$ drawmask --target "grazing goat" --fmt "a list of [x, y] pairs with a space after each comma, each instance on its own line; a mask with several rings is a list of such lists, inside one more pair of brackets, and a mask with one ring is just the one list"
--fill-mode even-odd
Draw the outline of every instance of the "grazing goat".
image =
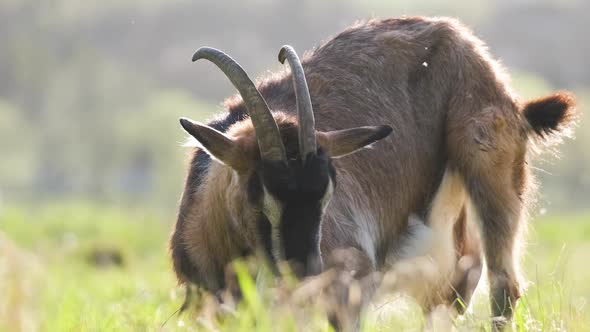
[[[563, 92], [523, 103], [512, 93], [499, 66], [488, 54], [483, 43], [461, 24], [450, 18], [412, 18], [373, 20], [352, 26], [304, 57], [301, 64], [291, 47], [284, 47], [279, 54], [280, 61], [288, 60], [291, 70], [271, 75], [255, 86], [238, 64], [222, 52], [209, 48], [200, 48], [192, 60], [204, 59], [216, 63], [241, 94], [225, 101], [226, 116], [207, 125], [181, 118], [181, 125], [197, 142], [170, 247], [175, 270], [181, 283], [194, 283], [214, 292], [224, 287], [224, 267], [234, 258], [259, 252], [266, 254], [271, 261], [286, 260], [296, 263], [300, 275], [311, 275], [321, 270], [322, 261], [338, 248], [356, 248], [373, 270], [386, 272], [402, 257], [421, 255], [405, 243], [418, 243], [412, 231], [419, 222], [409, 216], [414, 213], [426, 217], [446, 169], [452, 179], [459, 179], [465, 195], [452, 202], [450, 218], [457, 212], [457, 220], [450, 222], [456, 255], [451, 264], [463, 255], [479, 258], [479, 243], [470, 224], [476, 224], [488, 273], [492, 314], [509, 320], [521, 291], [517, 256], [532, 181], [527, 161], [531, 148], [560, 137], [573, 118], [573, 96]], [[362, 149], [380, 140], [374, 149]], [[459, 278], [460, 290], [466, 278]]]

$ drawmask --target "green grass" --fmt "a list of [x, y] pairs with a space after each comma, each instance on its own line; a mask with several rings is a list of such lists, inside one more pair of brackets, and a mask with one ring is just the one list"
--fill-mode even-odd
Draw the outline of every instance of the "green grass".
[[[185, 331], [216, 329], [223, 331], [296, 331], [298, 326], [305, 324], [307, 330], [330, 331], [320, 307], [312, 302], [297, 306], [274, 291], [258, 291], [245, 263], [236, 266], [244, 298], [238, 309], [219, 318], [218, 311], [206, 311], [197, 318], [195, 314], [173, 315], [183, 302], [183, 290], [177, 288], [166, 249], [168, 237], [174, 217], [157, 217], [141, 210], [106, 208], [84, 203], [65, 203], [33, 208], [7, 207], [0, 210], [0, 331], [36, 330], [51, 331]], [[520, 331], [590, 331], [590, 260], [590, 215], [564, 217], [543, 217], [532, 221], [525, 261], [526, 276], [531, 283], [524, 297], [519, 303], [515, 317], [516, 329]], [[372, 306], [362, 323], [362, 331], [408, 330], [419, 331], [423, 323], [419, 309], [410, 301], [392, 299], [388, 304]], [[459, 330], [489, 330], [486, 289], [479, 289], [470, 312], [456, 322]], [[110, 250], [121, 254], [123, 266], [96, 266], [89, 257], [98, 250]], [[214, 305], [204, 306], [215, 309]]]

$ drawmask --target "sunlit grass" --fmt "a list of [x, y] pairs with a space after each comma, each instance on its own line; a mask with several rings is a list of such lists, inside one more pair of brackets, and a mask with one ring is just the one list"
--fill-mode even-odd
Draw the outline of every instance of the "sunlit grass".
[[[299, 286], [288, 282], [283, 290], [275, 288], [259, 291], [245, 261], [235, 266], [244, 299], [235, 310], [219, 308], [202, 301], [213, 309], [198, 316], [193, 313], [174, 315], [184, 300], [184, 290], [177, 289], [166, 248], [173, 217], [165, 221], [144, 211], [103, 208], [91, 204], [78, 203], [74, 204], [59, 204], [33, 209], [9, 207], [0, 211], [0, 331], [26, 330], [61, 331], [177, 331], [194, 330], [249, 331], [295, 331], [304, 326], [305, 330], [330, 331], [322, 306], [309, 301], [296, 305], [285, 296]], [[514, 320], [517, 331], [587, 331], [590, 325], [590, 266], [587, 255], [590, 251], [590, 216], [559, 217], [545, 217], [533, 222], [525, 263], [529, 288], [519, 303]], [[410, 301], [393, 297], [371, 306], [361, 323], [362, 331], [421, 330], [424, 323], [419, 308]], [[489, 330], [488, 307], [485, 287], [480, 287], [470, 311], [455, 322], [459, 331]], [[107, 261], [97, 265], [91, 254], [103, 250], [120, 253], [122, 264]]]

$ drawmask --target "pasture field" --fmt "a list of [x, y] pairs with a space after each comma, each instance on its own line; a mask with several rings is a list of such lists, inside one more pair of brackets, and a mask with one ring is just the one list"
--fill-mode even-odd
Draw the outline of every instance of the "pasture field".
[[[238, 310], [215, 322], [188, 314], [178, 317], [173, 315], [183, 302], [183, 291], [176, 288], [167, 250], [167, 240], [175, 216], [149, 213], [141, 209], [104, 208], [92, 203], [57, 203], [34, 208], [8, 206], [0, 208], [0, 331], [199, 331], [203, 330], [234, 331], [296, 331], [299, 324], [305, 322], [307, 330], [330, 331], [327, 323], [319, 308], [293, 308], [281, 303], [276, 292], [267, 291], [257, 292], [252, 279], [240, 271], [245, 265], [238, 265], [239, 280], [246, 299]], [[524, 265], [530, 285], [518, 307], [515, 319], [516, 331], [590, 331], [590, 214], [570, 216], [545, 216], [532, 219]], [[362, 322], [362, 331], [420, 330], [423, 322], [419, 310], [410, 302], [394, 300], [372, 308]], [[481, 284], [470, 312], [456, 322], [459, 331], [489, 330], [487, 297]], [[213, 317], [212, 313], [205, 313], [202, 317]]]

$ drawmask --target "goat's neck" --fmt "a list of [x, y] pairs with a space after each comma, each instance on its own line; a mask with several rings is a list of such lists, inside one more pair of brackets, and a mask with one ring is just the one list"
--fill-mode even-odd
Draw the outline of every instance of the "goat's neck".
[[225, 266], [234, 259], [250, 252], [246, 239], [248, 235], [247, 231], [236, 231], [236, 227], [246, 228], [246, 225], [239, 225], [244, 220], [235, 220], [236, 211], [244, 210], [243, 203], [233, 201], [237, 195], [234, 191], [238, 189], [236, 184], [237, 174], [225, 165], [214, 165], [209, 169], [202, 186], [205, 190], [194, 193], [194, 204], [189, 210], [187, 218], [191, 220], [187, 225], [187, 230], [185, 238], [186, 243], [190, 243], [189, 250], [194, 264], [198, 266], [203, 276], [215, 276], [206, 282], [215, 289], [223, 285]]

